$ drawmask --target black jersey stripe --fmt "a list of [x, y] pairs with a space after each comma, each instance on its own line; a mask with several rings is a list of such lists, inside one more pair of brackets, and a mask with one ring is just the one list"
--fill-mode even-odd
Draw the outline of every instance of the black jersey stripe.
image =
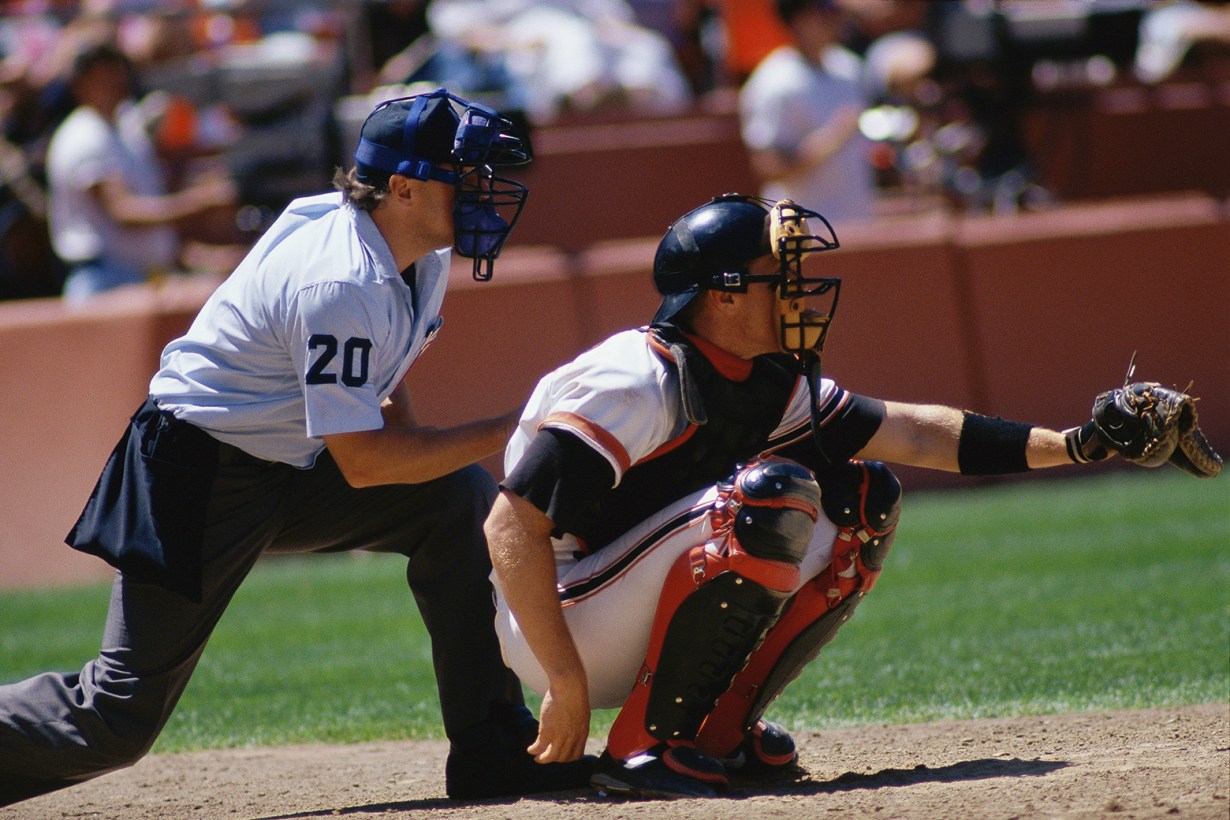
[[709, 514], [712, 508], [709, 504], [692, 507], [668, 520], [641, 539], [635, 546], [610, 565], [595, 575], [561, 589], [559, 595], [561, 604], [586, 596], [614, 580], [641, 557], [672, 533], [690, 526]]

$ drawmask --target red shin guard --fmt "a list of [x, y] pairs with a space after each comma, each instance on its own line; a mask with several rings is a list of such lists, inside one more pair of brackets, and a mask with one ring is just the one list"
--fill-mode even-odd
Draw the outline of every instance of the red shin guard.
[[773, 626], [702, 725], [695, 744], [706, 754], [720, 758], [732, 754], [770, 704], [835, 635], [864, 595], [873, 587], [882, 569], [882, 563], [892, 541], [899, 513], [900, 486], [882, 464], [851, 462], [856, 500], [836, 511], [825, 510], [840, 525], [833, 543], [833, 557], [828, 566], [791, 599], [778, 622]]
[[[798, 567], [784, 562], [756, 559], [743, 552], [732, 538], [727, 544], [735, 559], [717, 553], [713, 547], [697, 546], [678, 559], [669, 572], [658, 603], [646, 658], [630, 693], [609, 733], [607, 751], [618, 759], [625, 759], [661, 743], [689, 745], [695, 734], [681, 727], [659, 726], [652, 719], [650, 706], [662, 653], [668, 639], [706, 641], [704, 634], [693, 634], [695, 624], [717, 633], [711, 640], [713, 661], [708, 667], [720, 677], [723, 660], [730, 664], [732, 675], [776, 615], [798, 578]], [[740, 656], [731, 663], [723, 640], [734, 632], [732, 644], [740, 643], [748, 626], [755, 633]], [[658, 699], [667, 698], [671, 704], [686, 709], [688, 693], [671, 694], [658, 692]], [[690, 597], [693, 602], [682, 623], [676, 616]], [[745, 607], [746, 589], [752, 593], [751, 612]], [[755, 612], [768, 602], [775, 611], [769, 613]], [[698, 725], [708, 711], [707, 707], [693, 718]], [[732, 562], [740, 567], [739, 575], [728, 570]], [[762, 627], [749, 621], [769, 619]], [[678, 659], [688, 666], [691, 659]], [[729, 645], [737, 655], [739, 648]]]

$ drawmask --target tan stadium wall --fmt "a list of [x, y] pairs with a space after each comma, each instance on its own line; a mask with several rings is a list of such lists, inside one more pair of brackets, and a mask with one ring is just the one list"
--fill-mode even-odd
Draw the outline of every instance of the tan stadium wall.
[[[1068, 206], [1052, 212], [1008, 217], [913, 216], [839, 228], [842, 247], [814, 262], [843, 280], [839, 309], [827, 350], [826, 371], [850, 390], [905, 401], [935, 401], [1062, 428], [1084, 420], [1095, 393], [1120, 383], [1134, 351], [1138, 377], [1184, 387], [1193, 380], [1204, 428], [1218, 451], [1230, 453], [1230, 349], [1230, 221], [1220, 203], [1205, 195], [1174, 196]], [[62, 543], [122, 427], [141, 400], [163, 344], [185, 329], [211, 288], [209, 283], [176, 282], [154, 289], [105, 296], [88, 309], [72, 309], [52, 299], [0, 305], [0, 588], [89, 581], [109, 575], [101, 561], [76, 554]], [[657, 236], [594, 242], [579, 249], [522, 245], [508, 248], [489, 284], [471, 281], [468, 261], [455, 265], [443, 332], [409, 373], [418, 413], [425, 424], [448, 425], [504, 411], [524, 401], [539, 375], [620, 328], [647, 322], [657, 303], [648, 275]], [[968, 480], [902, 469], [907, 489], [968, 485]], [[483, 463], [499, 475], [498, 457]]]

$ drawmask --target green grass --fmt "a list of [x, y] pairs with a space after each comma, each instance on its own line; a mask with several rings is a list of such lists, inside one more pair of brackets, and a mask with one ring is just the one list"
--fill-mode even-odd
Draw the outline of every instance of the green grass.
[[1224, 480], [1202, 482], [1169, 470], [1080, 481], [1067, 480], [907, 498], [899, 535], [879, 584], [838, 638], [774, 706], [774, 714], [795, 726], [834, 726], [1184, 704], [1230, 700], [1230, 485]]
[[[795, 729], [1230, 701], [1230, 480], [1201, 481], [1167, 470], [908, 495], [902, 525], [881, 581], [837, 638], [772, 707], [771, 715]], [[404, 584], [399, 558], [341, 555], [262, 561], [230, 607], [155, 751], [319, 741], [339, 742], [442, 736], [425, 633]], [[0, 594], [0, 683], [47, 669], [74, 669], [96, 652], [109, 589], [99, 587]], [[615, 715], [610, 710], [595, 714], [594, 735], [601, 738]]]

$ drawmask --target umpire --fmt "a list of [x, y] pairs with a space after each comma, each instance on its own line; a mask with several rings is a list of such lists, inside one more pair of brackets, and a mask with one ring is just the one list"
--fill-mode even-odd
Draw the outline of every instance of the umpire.
[[171, 714], [228, 602], [263, 553], [365, 549], [406, 555], [408, 583], [429, 632], [445, 730], [450, 740], [445, 789], [452, 798], [478, 798], [574, 787], [588, 782], [588, 762], [539, 765], [524, 750], [538, 733], [516, 677], [504, 666], [492, 624], [494, 613], [482, 523], [497, 490], [492, 477], [473, 463], [501, 448], [516, 421], [516, 413], [445, 429], [422, 428], [414, 419], [404, 376], [439, 326], [452, 249], [472, 259], [475, 278], [485, 279], [524, 203], [526, 187], [495, 175], [491, 168], [525, 163], [528, 153], [498, 113], [441, 91], [383, 103], [364, 122], [354, 168], [333, 178], [337, 192], [293, 201], [204, 306], [186, 334], [166, 347], [146, 401], [133, 416], [68, 539], [71, 547], [103, 557], [117, 568], [100, 654], [75, 674], [47, 673], [0, 688], [0, 806], [58, 789], [134, 763], [149, 750]]

